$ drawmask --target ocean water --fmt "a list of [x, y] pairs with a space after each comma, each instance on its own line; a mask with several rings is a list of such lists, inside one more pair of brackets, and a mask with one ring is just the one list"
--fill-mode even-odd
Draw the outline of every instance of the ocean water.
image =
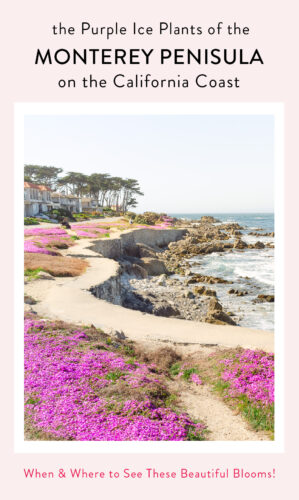
[[[216, 290], [218, 298], [224, 307], [235, 314], [235, 321], [241, 326], [269, 330], [274, 330], [274, 303], [254, 303], [258, 294], [274, 294], [274, 249], [266, 248], [261, 250], [251, 249], [242, 251], [234, 249], [230, 252], [209, 254], [211, 255], [193, 257], [190, 261], [192, 272], [224, 278], [233, 282], [233, 284], [226, 284], [208, 285], [212, 289]], [[203, 215], [211, 215], [223, 222], [236, 222], [244, 227], [241, 238], [248, 243], [254, 243], [259, 240], [265, 243], [274, 243], [274, 237], [258, 237], [247, 234], [260, 228], [264, 232], [274, 232], [274, 213], [257, 213], [243, 214], [234, 213], [230, 214], [169, 214], [174, 217], [196, 220], [200, 219]], [[228, 294], [228, 290], [232, 288], [245, 291], [247, 295], [240, 297]]]

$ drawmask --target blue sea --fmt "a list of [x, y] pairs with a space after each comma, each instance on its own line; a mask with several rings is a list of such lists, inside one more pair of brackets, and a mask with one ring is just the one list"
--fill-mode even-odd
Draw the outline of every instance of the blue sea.
[[[274, 330], [274, 303], [255, 303], [254, 301], [259, 294], [274, 294], [274, 248], [267, 248], [262, 249], [234, 250], [230, 252], [209, 254], [211, 255], [193, 257], [190, 261], [192, 272], [224, 278], [234, 282], [230, 285], [221, 284], [208, 286], [216, 291], [218, 297], [224, 308], [236, 314], [235, 319], [240, 326], [269, 330]], [[259, 229], [268, 233], [274, 231], [274, 213], [234, 213], [224, 214], [219, 213], [193, 214], [174, 213], [169, 215], [179, 218], [198, 220], [204, 215], [211, 215], [223, 223], [230, 222], [236, 222], [244, 227], [241, 238], [248, 243], [254, 243], [258, 241], [265, 243], [274, 243], [274, 238], [248, 235], [248, 233]], [[239, 297], [227, 293], [230, 288], [246, 291], [247, 295]]]

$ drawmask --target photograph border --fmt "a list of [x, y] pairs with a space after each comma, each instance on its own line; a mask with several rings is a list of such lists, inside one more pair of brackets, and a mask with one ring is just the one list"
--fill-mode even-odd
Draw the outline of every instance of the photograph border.
[[[284, 105], [280, 103], [199, 103], [195, 102], [185, 103], [99, 103], [54, 103], [15, 103], [14, 116], [14, 289], [14, 453], [108, 453], [199, 453], [284, 453], [284, 275]], [[24, 216], [23, 207], [24, 135], [24, 118], [29, 115], [236, 115], [270, 115], [274, 117], [274, 158], [275, 202], [274, 206], [275, 228], [275, 308], [274, 312], [275, 322], [275, 439], [271, 441], [178, 441], [174, 442], [132, 441], [119, 442], [109, 441], [78, 442], [72, 441], [24, 441], [24, 344], [23, 307], [24, 285], [20, 278], [24, 266], [23, 247], [24, 240], [23, 231]]]

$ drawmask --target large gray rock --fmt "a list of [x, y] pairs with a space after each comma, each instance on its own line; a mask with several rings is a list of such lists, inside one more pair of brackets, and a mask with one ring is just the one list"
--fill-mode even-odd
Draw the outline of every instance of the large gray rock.
[[125, 340], [127, 338], [123, 331], [119, 331], [112, 328], [111, 329], [107, 331], [107, 334], [116, 338], [119, 340]]
[[54, 280], [55, 278], [50, 274], [44, 271], [40, 271], [38, 274], [38, 278], [41, 279], [50, 280]]
[[265, 248], [265, 244], [262, 242], [258, 241], [254, 244], [254, 248], [261, 249]]
[[167, 303], [166, 302], [164, 303], [159, 303], [155, 305], [152, 311], [154, 315], [166, 317], [176, 316], [180, 315], [180, 314], [179, 310], [178, 310]]
[[165, 265], [164, 262], [156, 258], [145, 257], [140, 259], [139, 264], [142, 267], [147, 271], [148, 275], [157, 276], [163, 274], [167, 274], [167, 270]]
[[214, 310], [216, 311], [208, 311], [208, 313], [205, 319], [205, 321], [209, 323], [220, 324], [225, 324], [236, 325], [235, 321], [226, 313], [224, 311], [218, 310]]
[[134, 262], [131, 266], [131, 274], [135, 275], [137, 278], [141, 278], [143, 279], [147, 278], [148, 274], [148, 273], [146, 270], [146, 269], [135, 263]]
[[212, 313], [216, 311], [222, 311], [222, 306], [215, 297], [212, 297], [209, 303], [209, 313]]
[[238, 238], [235, 242], [233, 246], [234, 248], [239, 249], [244, 249], [248, 247], [248, 244], [244, 241], [239, 238]]
[[144, 258], [142, 257], [156, 258], [156, 252], [150, 247], [147, 245], [138, 243], [137, 246], [139, 253], [139, 257]]

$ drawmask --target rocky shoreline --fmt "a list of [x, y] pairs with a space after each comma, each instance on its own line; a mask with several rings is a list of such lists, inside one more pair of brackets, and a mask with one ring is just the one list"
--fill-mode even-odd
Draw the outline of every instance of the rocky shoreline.
[[[258, 289], [249, 292], [244, 285], [215, 276], [206, 275], [198, 272], [198, 268], [201, 264], [197, 259], [213, 253], [223, 254], [234, 251], [243, 252], [251, 249], [258, 250], [274, 247], [272, 241], [265, 243], [259, 240], [253, 243], [247, 243], [241, 238], [245, 228], [236, 223], [221, 223], [212, 217], [205, 216], [199, 221], [176, 221], [175, 226], [186, 228], [186, 234], [183, 238], [164, 247], [152, 246], [140, 243], [127, 247], [123, 255], [118, 260], [121, 266], [121, 272], [116, 282], [106, 285], [95, 292], [96, 296], [130, 309], [165, 317], [171, 317], [217, 324], [238, 325], [242, 318], [243, 310], [231, 310], [223, 304], [218, 295], [218, 290], [227, 294], [231, 301], [242, 298], [250, 299], [252, 303], [261, 304], [274, 302], [274, 295], [264, 294]], [[265, 237], [273, 237], [274, 233], [263, 233], [258, 228], [253, 236]], [[196, 261], [196, 272], [194, 268], [194, 257]], [[251, 279], [243, 277], [249, 283]]]

